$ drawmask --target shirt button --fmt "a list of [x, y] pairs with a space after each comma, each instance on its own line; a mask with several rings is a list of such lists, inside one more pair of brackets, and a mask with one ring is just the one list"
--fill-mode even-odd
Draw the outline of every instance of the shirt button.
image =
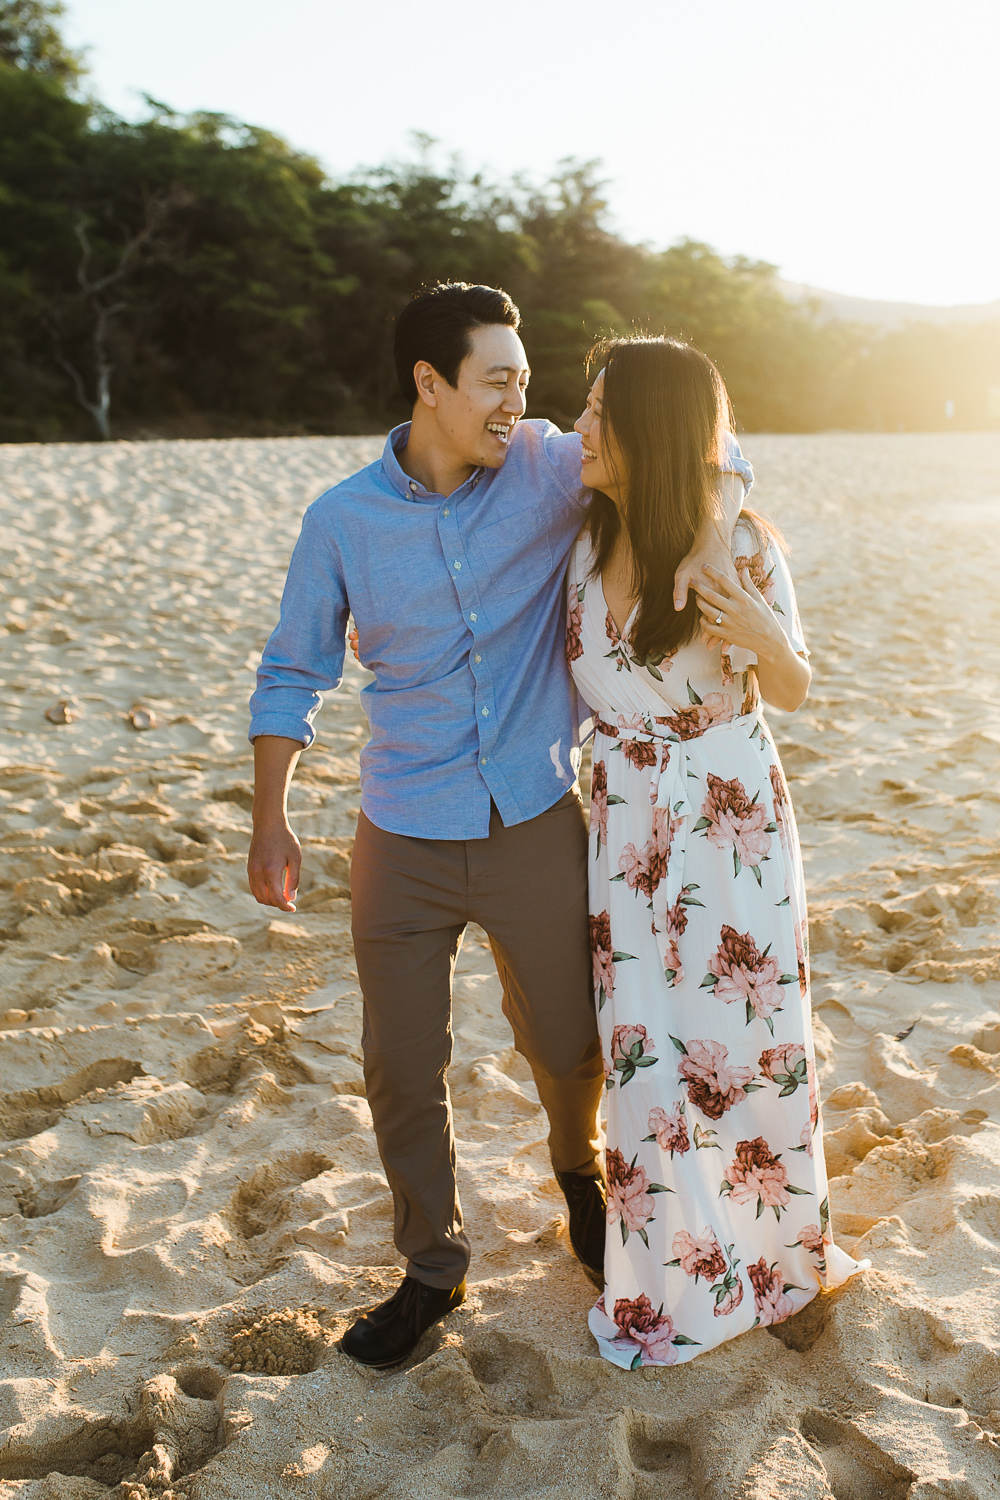
[[417, 489], [417, 483], [411, 480], [409, 483], [409, 489], [415, 493]]
[[478, 621], [478, 616], [476, 612], [470, 612], [470, 620], [474, 622]]
[[480, 765], [488, 764], [488, 757], [484, 756], [480, 758]]
[[462, 565], [460, 561], [456, 560], [453, 563], [453, 567], [455, 571], [460, 571]]
[[481, 654], [476, 653], [474, 657], [475, 663], [479, 664], [482, 659]]
[[445, 507], [442, 513], [444, 517], [448, 517], [450, 514], [450, 509], [447, 507]]
[[484, 718], [489, 716], [489, 711], [487, 707], [482, 707], [481, 714]]

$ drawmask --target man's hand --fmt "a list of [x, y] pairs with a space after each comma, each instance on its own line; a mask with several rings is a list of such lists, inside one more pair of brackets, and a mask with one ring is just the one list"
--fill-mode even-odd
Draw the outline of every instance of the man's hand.
[[273, 906], [284, 912], [296, 912], [294, 897], [297, 891], [301, 869], [301, 846], [287, 822], [270, 827], [255, 828], [251, 842], [247, 865], [248, 880], [252, 894], [260, 904]]
[[301, 868], [301, 847], [289, 825], [287, 817], [287, 795], [293, 772], [302, 748], [299, 742], [278, 736], [262, 735], [254, 740], [255, 784], [253, 811], [253, 833], [247, 863], [248, 880], [252, 894], [258, 902], [288, 912], [296, 911], [293, 899], [298, 887]]

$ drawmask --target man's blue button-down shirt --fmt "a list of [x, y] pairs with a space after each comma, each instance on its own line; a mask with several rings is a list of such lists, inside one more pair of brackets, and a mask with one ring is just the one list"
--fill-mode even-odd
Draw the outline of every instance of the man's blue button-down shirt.
[[[478, 470], [447, 498], [430, 492], [403, 471], [396, 455], [407, 442], [409, 423], [390, 433], [381, 459], [326, 492], [307, 510], [289, 568], [278, 625], [265, 647], [251, 704], [250, 739], [266, 733], [311, 744], [321, 694], [341, 683], [349, 614], [357, 623], [362, 659], [375, 678], [361, 691], [371, 736], [361, 755], [362, 808], [371, 821], [385, 831], [433, 839], [470, 839], [488, 836], [491, 797], [507, 827], [529, 819], [551, 807], [575, 781], [578, 759], [576, 698], [565, 660], [564, 573], [589, 495], [580, 488], [580, 439], [543, 420], [518, 421], [502, 468]], [[729, 467], [751, 484], [752, 472], [732, 439]]]

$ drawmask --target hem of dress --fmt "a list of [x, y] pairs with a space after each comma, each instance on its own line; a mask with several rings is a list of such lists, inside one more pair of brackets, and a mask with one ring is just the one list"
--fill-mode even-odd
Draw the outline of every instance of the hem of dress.
[[[634, 1343], [632, 1348], [616, 1347], [616, 1342], [599, 1333], [594, 1325], [595, 1318], [607, 1324], [608, 1315], [595, 1304], [588, 1313], [588, 1327], [598, 1346], [600, 1357], [624, 1370], [647, 1368], [669, 1369], [690, 1362], [702, 1354], [707, 1353], [759, 1327], [781, 1326], [777, 1324], [746, 1324], [718, 1341], [705, 1345], [682, 1345], [673, 1360], [661, 1360], [647, 1358], [634, 1366], [636, 1355], [642, 1355], [641, 1347]], [[840, 1264], [840, 1274], [818, 1285], [808, 1298], [799, 1305], [789, 1317], [780, 1321], [785, 1322], [799, 1313], [820, 1295], [830, 1294], [858, 1274], [871, 1269], [872, 1263], [868, 1257], [856, 1262], [837, 1246], [830, 1247]], [[843, 1270], [843, 1260], [851, 1261], [851, 1269]]]

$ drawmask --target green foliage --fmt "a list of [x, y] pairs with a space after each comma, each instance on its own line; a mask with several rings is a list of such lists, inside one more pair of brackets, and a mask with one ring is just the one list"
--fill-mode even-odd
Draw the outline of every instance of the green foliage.
[[65, 12], [65, 6], [57, 0], [0, 0], [0, 61], [14, 67], [52, 77], [68, 84], [76, 81], [83, 70], [80, 57], [65, 46], [57, 24]]
[[417, 163], [387, 165], [339, 183], [328, 182], [319, 164], [271, 133], [215, 113], [180, 116], [150, 98], [147, 117], [133, 124], [71, 94], [80, 64], [63, 46], [55, 24], [62, 7], [33, 0], [0, 0], [0, 440], [97, 435], [115, 431], [185, 433], [373, 431], [405, 417], [391, 366], [391, 321], [421, 280], [458, 279], [504, 285], [520, 305], [533, 373], [530, 411], [569, 426], [583, 404], [586, 354], [598, 334], [664, 330], [693, 340], [721, 365], [741, 427], [790, 431], [832, 427], [903, 428], [996, 425], [1000, 388], [1000, 327], [912, 327], [885, 334], [819, 319], [814, 309], [784, 299], [773, 266], [740, 257], [727, 261], [706, 245], [687, 239], [660, 253], [628, 244], [609, 231], [596, 163], [564, 160], [545, 184], [517, 178], [502, 186], [432, 162], [428, 140]]

